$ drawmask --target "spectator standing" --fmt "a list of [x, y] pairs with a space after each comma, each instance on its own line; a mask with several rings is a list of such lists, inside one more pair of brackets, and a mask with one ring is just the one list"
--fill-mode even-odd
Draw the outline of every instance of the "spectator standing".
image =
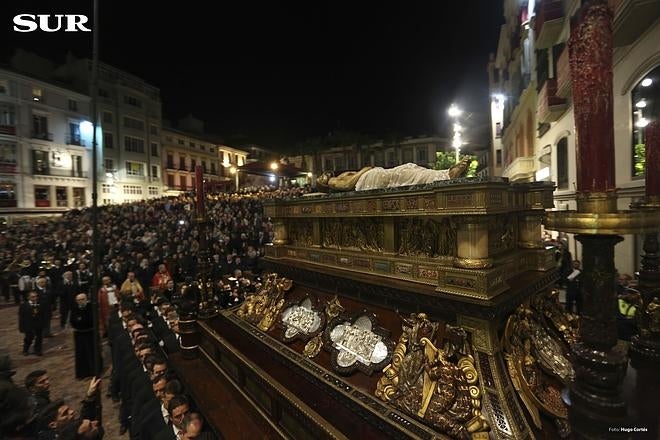
[[28, 295], [28, 301], [23, 303], [19, 307], [19, 331], [24, 334], [23, 355], [27, 355], [30, 347], [34, 340], [34, 353], [38, 356], [42, 356], [42, 345], [43, 333], [46, 323], [47, 316], [46, 312], [47, 306], [39, 303], [38, 295], [35, 291], [31, 291]]

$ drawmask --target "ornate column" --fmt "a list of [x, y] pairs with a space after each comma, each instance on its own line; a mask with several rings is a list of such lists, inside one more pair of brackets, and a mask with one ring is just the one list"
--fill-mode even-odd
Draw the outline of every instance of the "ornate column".
[[492, 266], [492, 260], [489, 256], [488, 244], [488, 219], [483, 217], [463, 216], [455, 219], [458, 228], [457, 233], [457, 256], [454, 261], [455, 266], [468, 269], [484, 269]]
[[518, 216], [518, 247], [526, 249], [540, 249], [544, 248], [541, 236], [542, 215], [538, 213], [526, 213]]

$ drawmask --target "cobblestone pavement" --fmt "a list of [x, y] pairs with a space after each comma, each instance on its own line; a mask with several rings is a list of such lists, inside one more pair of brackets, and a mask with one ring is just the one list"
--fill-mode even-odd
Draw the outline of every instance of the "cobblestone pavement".
[[[13, 378], [16, 385], [23, 386], [25, 375], [34, 370], [43, 369], [48, 372], [51, 384], [51, 399], [64, 399], [66, 403], [77, 409], [81, 406], [79, 402], [83, 399], [90, 380], [79, 380], [75, 378], [73, 333], [70, 327], [60, 331], [59, 322], [59, 314], [55, 313], [51, 322], [54, 338], [44, 338], [43, 347], [43, 357], [38, 357], [33, 354], [22, 356], [23, 335], [18, 332], [18, 307], [5, 303], [3, 297], [0, 301], [0, 352], [9, 351], [16, 373]], [[118, 417], [120, 406], [105, 396], [109, 381], [110, 365], [109, 348], [104, 340], [103, 345], [103, 354], [104, 374], [102, 378], [102, 402], [103, 426], [105, 430], [105, 439], [120, 439]]]

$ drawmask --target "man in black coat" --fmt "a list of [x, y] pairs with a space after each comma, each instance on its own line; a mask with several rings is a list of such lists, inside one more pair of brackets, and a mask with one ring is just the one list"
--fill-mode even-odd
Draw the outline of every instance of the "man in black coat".
[[39, 303], [37, 294], [34, 290], [28, 293], [28, 302], [22, 303], [19, 307], [19, 331], [25, 335], [23, 349], [23, 355], [27, 355], [32, 342], [34, 341], [34, 353], [38, 356], [42, 356], [42, 345], [43, 331], [46, 324], [48, 306]]
[[76, 296], [76, 305], [71, 311], [71, 317], [70, 321], [71, 325], [74, 330], [75, 356], [75, 362], [76, 378], [80, 379], [93, 376], [95, 375], [94, 358], [94, 340], [92, 310], [88, 304], [86, 294], [81, 293]]
[[47, 405], [51, 403], [50, 396], [50, 381], [46, 370], [35, 370], [28, 374], [25, 379], [25, 386], [30, 395], [28, 399], [30, 406], [32, 409], [33, 414], [37, 414]]
[[75, 306], [75, 296], [78, 292], [78, 286], [76, 281], [74, 280], [72, 271], [67, 271], [62, 275], [62, 279], [59, 285], [57, 293], [60, 300], [60, 325], [61, 329], [64, 329], [67, 323], [71, 309]]

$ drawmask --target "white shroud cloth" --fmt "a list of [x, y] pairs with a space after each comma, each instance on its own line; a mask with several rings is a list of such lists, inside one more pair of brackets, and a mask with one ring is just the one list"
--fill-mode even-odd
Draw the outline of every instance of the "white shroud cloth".
[[358, 191], [405, 186], [431, 183], [437, 181], [450, 179], [449, 174], [449, 170], [436, 170], [424, 168], [413, 163], [408, 163], [389, 169], [385, 169], [381, 167], [376, 167], [367, 171], [361, 175], [356, 184], [355, 190]]

